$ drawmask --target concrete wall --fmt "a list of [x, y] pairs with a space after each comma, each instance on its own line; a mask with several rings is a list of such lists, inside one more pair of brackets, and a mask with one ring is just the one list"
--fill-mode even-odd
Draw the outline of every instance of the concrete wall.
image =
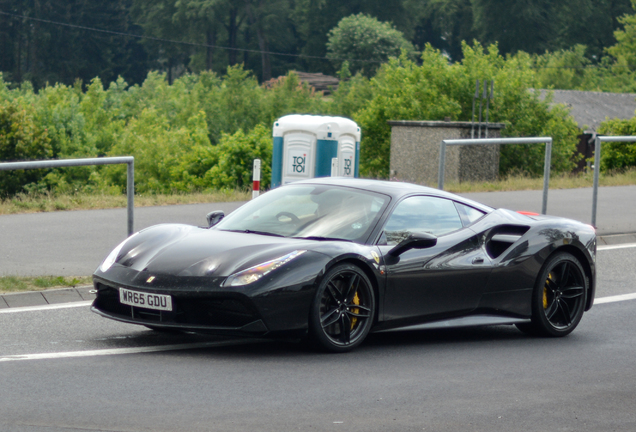
[[[431, 186], [437, 186], [439, 163], [439, 150], [442, 139], [465, 139], [471, 137], [471, 122], [423, 121], [388, 121], [392, 128], [390, 158], [390, 176], [404, 181]], [[482, 181], [494, 180], [498, 179], [499, 163], [499, 145], [486, 145], [482, 146], [447, 146], [446, 151], [445, 174], [445, 182]], [[506, 125], [499, 123], [489, 123], [488, 138], [499, 138], [501, 129]], [[478, 125], [475, 124], [475, 137], [478, 137]], [[485, 124], [482, 124], [482, 138], [485, 134]]]

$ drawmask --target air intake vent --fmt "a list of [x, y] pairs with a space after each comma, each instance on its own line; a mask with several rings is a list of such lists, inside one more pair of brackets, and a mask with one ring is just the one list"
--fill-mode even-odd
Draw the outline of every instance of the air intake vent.
[[492, 229], [488, 235], [488, 239], [486, 243], [486, 248], [487, 252], [492, 259], [496, 258], [502, 254], [506, 250], [515, 243], [529, 230], [529, 226], [523, 226], [505, 225], [507, 226], [502, 226]]

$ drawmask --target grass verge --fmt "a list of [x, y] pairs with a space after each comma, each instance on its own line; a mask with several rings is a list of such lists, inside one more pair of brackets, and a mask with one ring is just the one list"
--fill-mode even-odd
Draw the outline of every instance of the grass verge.
[[[0, 202], [0, 215], [43, 212], [67, 210], [81, 210], [119, 208], [127, 207], [126, 195], [90, 194], [86, 193], [68, 194], [59, 194], [49, 193], [41, 195], [20, 194]], [[138, 207], [240, 201], [248, 201], [251, 197], [251, 192], [243, 190], [230, 190], [205, 193], [191, 193], [139, 195], [135, 195], [135, 206]], [[500, 180], [491, 182], [481, 182], [445, 183], [445, 190], [458, 193], [530, 190], [541, 190], [543, 186], [543, 178], [534, 178], [524, 175], [511, 175]], [[550, 189], [570, 189], [588, 187], [593, 186], [593, 172], [574, 175], [555, 175], [550, 177]], [[611, 186], [636, 185], [636, 169], [632, 169], [619, 172], [601, 173], [599, 180], [600, 186]], [[436, 183], [428, 186], [437, 187]]]
[[[127, 195], [90, 194], [86, 193], [68, 194], [60, 194], [48, 193], [41, 195], [19, 194], [14, 197], [0, 201], [0, 215], [44, 212], [70, 210], [81, 210], [123, 208], [127, 205]], [[245, 201], [251, 198], [251, 192], [240, 190], [232, 190], [207, 193], [135, 195], [135, 207], [141, 207], [184, 204], [211, 203], [216, 202]]]
[[0, 278], [0, 294], [25, 291], [38, 291], [53, 288], [70, 288], [82, 285], [88, 285], [92, 284], [92, 278], [89, 276], [74, 276], [66, 277], [58, 276], [24, 277], [6, 276]]
[[[543, 189], [543, 178], [534, 178], [524, 175], [511, 175], [498, 181], [488, 182], [479, 182], [445, 183], [445, 190], [456, 193], [484, 192], [530, 190], [539, 190]], [[588, 172], [575, 175], [567, 174], [563, 174], [551, 176], [549, 184], [549, 189], [572, 189], [589, 187], [593, 187], [593, 172]], [[628, 170], [617, 172], [601, 173], [599, 177], [599, 186], [615, 186], [636, 185], [636, 169], [633, 168]]]

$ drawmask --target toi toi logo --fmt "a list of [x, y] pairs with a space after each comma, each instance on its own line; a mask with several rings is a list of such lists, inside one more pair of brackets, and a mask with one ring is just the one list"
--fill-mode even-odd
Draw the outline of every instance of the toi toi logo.
[[352, 158], [348, 158], [350, 159], [344, 159], [344, 175], [347, 176], [351, 176], [352, 164]]
[[301, 156], [294, 156], [293, 159], [293, 165], [292, 163], [293, 172], [298, 173], [304, 173], [305, 171], [306, 155]]

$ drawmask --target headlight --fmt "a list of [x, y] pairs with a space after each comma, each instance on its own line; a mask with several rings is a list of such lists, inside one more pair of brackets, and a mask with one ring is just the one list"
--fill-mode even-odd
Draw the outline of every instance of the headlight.
[[294, 259], [306, 252], [305, 250], [298, 250], [272, 260], [265, 262], [229, 276], [222, 285], [227, 286], [241, 286], [253, 283], [269, 273], [284, 265]]
[[122, 242], [114, 249], [111, 252], [103, 262], [99, 268], [102, 272], [106, 272], [114, 263], [119, 253], [123, 247], [126, 243], [128, 241], [134, 237], [139, 233], [136, 232]]

